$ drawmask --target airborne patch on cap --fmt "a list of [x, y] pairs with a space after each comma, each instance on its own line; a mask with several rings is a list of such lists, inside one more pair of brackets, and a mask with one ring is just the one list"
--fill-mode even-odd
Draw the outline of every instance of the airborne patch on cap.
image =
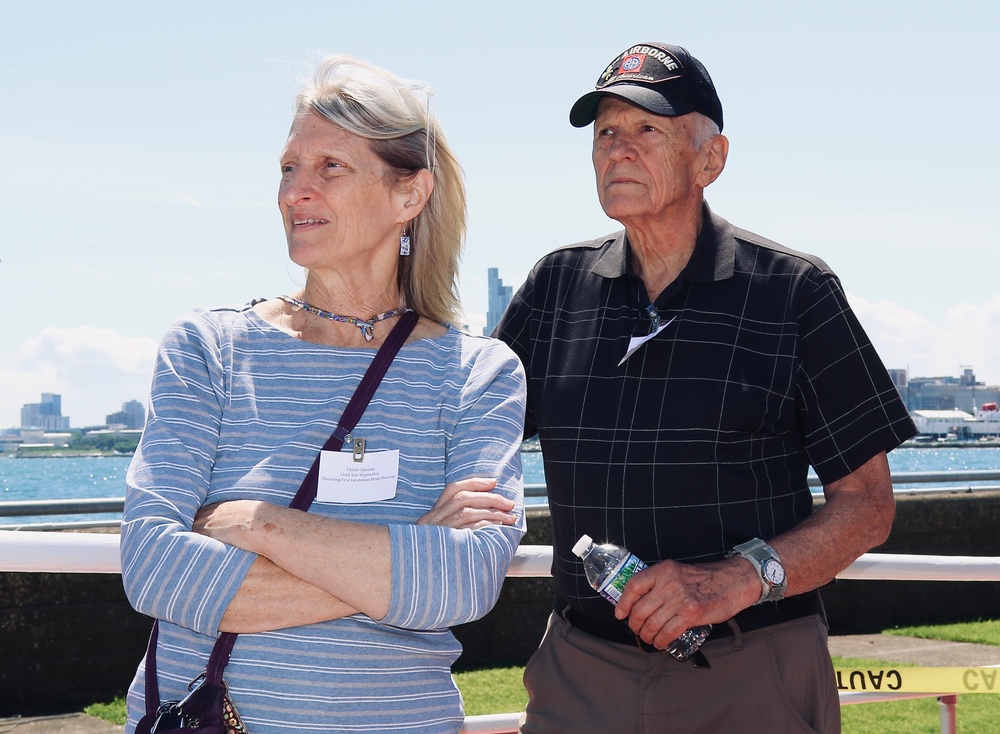
[[607, 96], [616, 97], [656, 115], [673, 117], [698, 112], [715, 121], [721, 132], [723, 124], [722, 106], [714, 85], [705, 67], [683, 47], [659, 42], [645, 42], [630, 46], [616, 56], [599, 77], [594, 90], [581, 96], [570, 110], [570, 123], [576, 127], [582, 127], [595, 121], [600, 100]]
[[628, 49], [610, 64], [597, 81], [596, 88], [600, 89], [619, 82], [633, 83], [637, 82], [653, 84], [681, 77], [684, 71], [682, 64], [674, 55], [658, 47], [647, 45], [638, 45]]

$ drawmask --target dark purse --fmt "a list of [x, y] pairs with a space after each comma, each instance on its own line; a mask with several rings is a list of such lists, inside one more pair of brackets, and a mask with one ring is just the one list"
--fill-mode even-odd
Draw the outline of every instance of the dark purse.
[[[232, 702], [223, 675], [238, 633], [221, 633], [214, 646], [205, 671], [189, 684], [189, 693], [184, 699], [160, 702], [155, 660], [159, 625], [157, 619], [153, 625], [146, 652], [145, 681], [145, 696], [146, 714], [137, 723], [136, 734], [168, 734], [174, 732], [188, 734], [249, 734]], [[348, 404], [336, 428], [320, 451], [339, 451], [350, 432], [356, 425], [396, 354], [412, 331], [419, 318], [415, 312], [409, 311], [402, 315], [377, 353]], [[306, 512], [316, 496], [320, 460], [318, 454], [289, 506]]]
[[153, 626], [146, 652], [145, 696], [147, 713], [137, 724], [136, 734], [164, 734], [168, 732], [199, 732], [203, 734], [248, 734], [246, 729], [228, 694], [227, 687], [222, 674], [238, 634], [222, 633], [214, 646], [205, 672], [189, 684], [190, 692], [184, 699], [160, 702], [156, 673], [155, 653], [158, 634], [158, 620]]

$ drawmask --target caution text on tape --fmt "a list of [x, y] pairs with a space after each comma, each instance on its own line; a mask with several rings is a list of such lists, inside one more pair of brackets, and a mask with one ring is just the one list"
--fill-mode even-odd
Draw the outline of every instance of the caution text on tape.
[[951, 693], [1000, 693], [1000, 668], [970, 667], [868, 667], [864, 668], [835, 668], [837, 686], [840, 691], [853, 692]]

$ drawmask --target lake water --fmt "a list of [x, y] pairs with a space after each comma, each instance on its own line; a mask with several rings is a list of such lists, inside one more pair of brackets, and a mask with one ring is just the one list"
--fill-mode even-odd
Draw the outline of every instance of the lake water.
[[[125, 493], [125, 474], [131, 457], [39, 458], [18, 458], [0, 457], [0, 502], [52, 499], [110, 498], [123, 497]], [[888, 454], [892, 472], [922, 472], [984, 470], [1000, 470], [1000, 446], [966, 448], [900, 448]], [[115, 513], [83, 516], [0, 517], [0, 526], [32, 522], [54, 522], [85, 519], [118, 519]], [[526, 484], [543, 484], [545, 480], [541, 453], [527, 452], [522, 454]]]

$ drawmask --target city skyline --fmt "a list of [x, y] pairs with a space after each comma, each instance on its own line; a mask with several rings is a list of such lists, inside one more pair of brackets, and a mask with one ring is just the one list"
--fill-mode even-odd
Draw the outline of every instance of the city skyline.
[[483, 335], [490, 335], [502, 316], [513, 295], [513, 286], [504, 285], [503, 279], [499, 277], [499, 268], [493, 266], [487, 270], [488, 298], [488, 308], [486, 324], [483, 330]]
[[[919, 397], [911, 406], [909, 394], [900, 388], [909, 409], [935, 409], [945, 407], [955, 407], [952, 386], [967, 385], [970, 378], [974, 385], [983, 387], [994, 392], [986, 394], [986, 400], [997, 400], [996, 390], [1000, 390], [1000, 381], [990, 382], [977, 379], [973, 365], [958, 365], [963, 374], [945, 373], [922, 375], [912, 374], [907, 368], [886, 364], [887, 369], [899, 388], [898, 375], [903, 375], [910, 382], [923, 381], [946, 386], [941, 390], [927, 389], [928, 397], [926, 406]], [[485, 326], [481, 329], [484, 335], [489, 335], [503, 311], [512, 298], [514, 287], [504, 284], [499, 267], [487, 267], [486, 300], [488, 307]], [[65, 393], [42, 392], [42, 403], [22, 403], [20, 426], [12, 424], [6, 428], [0, 423], [0, 430], [24, 428], [26, 411], [33, 415], [61, 416], [61, 397]], [[120, 401], [122, 409], [119, 413], [132, 416], [128, 428], [142, 427], [133, 425], [136, 405], [140, 406], [144, 416], [149, 384], [144, 384], [137, 394], [145, 396], [140, 400], [135, 398]], [[109, 424], [111, 414], [105, 414], [105, 421], [94, 420], [83, 421], [78, 425], [70, 426], [71, 415], [61, 417], [66, 421], [63, 429], [78, 429]], [[150, 340], [146, 343], [149, 374], [151, 374], [155, 343]], [[964, 396], [962, 409], [972, 411], [979, 407], [975, 402], [975, 392], [973, 388], [971, 402], [966, 406], [970, 396]], [[476, 327], [467, 326], [470, 333], [476, 333]]]
[[118, 425], [128, 429], [140, 429], [144, 427], [146, 407], [145, 402], [134, 399], [122, 402], [120, 410], [106, 415], [104, 423], [90, 423], [74, 426], [71, 422], [71, 416], [61, 414], [61, 394], [53, 393], [41, 393], [41, 403], [23, 404], [21, 411], [20, 426], [0, 427], [0, 431], [28, 430], [33, 431], [42, 430], [48, 432], [83, 429], [103, 426]]
[[[973, 414], [985, 404], [1000, 402], [1000, 384], [990, 384], [977, 378], [973, 366], [963, 365], [963, 372], [959, 375], [910, 375], [905, 368], [886, 367], [903, 400], [910, 411], [924, 410], [958, 409]], [[114, 424], [119, 424], [131, 429], [143, 427], [147, 402], [134, 399], [123, 402], [119, 411], [106, 415], [104, 423], [94, 422], [73, 426], [70, 422], [71, 416], [62, 416], [61, 411], [62, 393], [41, 393], [41, 403], [24, 404], [21, 409], [21, 426], [0, 427], [0, 430], [33, 429], [58, 430], [78, 429]], [[510, 296], [509, 287], [504, 287], [495, 267], [490, 269], [491, 287], [496, 290], [490, 297], [509, 302]], [[58, 427], [49, 428], [44, 425], [25, 425], [26, 415], [42, 416], [59, 420]], [[111, 420], [117, 417], [121, 420]]]
[[[273, 5], [254, 0], [233, 7], [180, 0], [165, 6], [96, 0], [52, 10], [44, 3], [16, 3], [4, 13], [14, 33], [0, 48], [0, 162], [10, 174], [0, 181], [0, 290], [15, 309], [0, 335], [0, 425], [17, 425], [21, 406], [47, 391], [65, 395], [63, 410], [81, 423], [99, 423], [112, 405], [147, 395], [157, 343], [172, 322], [193, 308], [223, 306], [299, 291], [305, 276], [288, 262], [283, 228], [276, 207], [277, 159], [290, 125], [293, 95], [322, 53], [350, 53], [434, 88], [430, 102], [465, 172], [470, 220], [459, 288], [470, 333], [481, 334], [488, 319], [488, 267], [516, 291], [538, 258], [555, 249], [620, 229], [599, 209], [591, 161], [593, 130], [572, 128], [567, 111], [622, 49], [642, 41], [683, 44], [708, 67], [722, 98], [730, 153], [725, 172], [706, 192], [714, 213], [789, 248], [810, 253], [830, 264], [885, 364], [918, 375], [954, 375], [970, 363], [987, 384], [1000, 383], [1000, 236], [992, 213], [1000, 193], [1000, 138], [975, 133], [975, 125], [1000, 113], [996, 84], [1000, 5], [962, 0], [934, 6], [904, 2], [805, 4], [782, 0], [762, 6], [723, 0], [708, 6], [650, 5], [636, 15], [592, 0], [471, 4], [445, 0], [421, 5], [388, 0], [376, 7], [302, 0], [293, 16], [276, 20]], [[972, 127], [972, 155], [958, 143]]]

